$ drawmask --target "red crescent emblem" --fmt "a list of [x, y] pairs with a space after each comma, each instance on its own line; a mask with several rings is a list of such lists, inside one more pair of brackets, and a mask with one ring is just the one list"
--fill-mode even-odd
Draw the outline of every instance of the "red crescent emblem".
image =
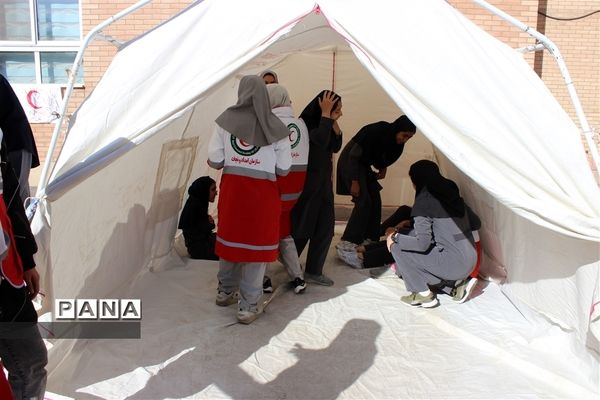
[[38, 95], [39, 94], [37, 90], [33, 89], [34, 90], [30, 90], [27, 94], [27, 101], [31, 107], [35, 109], [39, 109], [42, 108], [41, 106], [37, 105], [35, 101], [36, 99], [36, 95]]

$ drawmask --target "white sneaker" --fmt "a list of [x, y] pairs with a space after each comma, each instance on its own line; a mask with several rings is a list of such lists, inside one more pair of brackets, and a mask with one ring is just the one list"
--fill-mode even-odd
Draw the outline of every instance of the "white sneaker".
[[362, 260], [358, 257], [358, 253], [353, 250], [348, 251], [339, 249], [337, 249], [337, 254], [340, 259], [345, 263], [353, 268], [362, 269], [363, 265]]
[[477, 279], [468, 277], [464, 280], [459, 282], [452, 292], [452, 297], [453, 301], [460, 304], [465, 302], [469, 297], [473, 291], [477, 283]]
[[259, 311], [245, 310], [243, 310], [239, 309], [237, 315], [237, 321], [243, 324], [249, 324], [251, 323], [259, 317], [260, 313]]
[[354, 249], [358, 246], [357, 245], [351, 242], [342, 240], [336, 244], [336, 249], [341, 250], [349, 251], [350, 250], [356, 250]]
[[218, 291], [216, 298], [216, 302], [215, 300], [216, 305], [224, 307], [228, 306], [232, 304], [236, 304], [238, 303], [238, 299], [239, 297], [238, 292], [226, 293], [227, 292]]

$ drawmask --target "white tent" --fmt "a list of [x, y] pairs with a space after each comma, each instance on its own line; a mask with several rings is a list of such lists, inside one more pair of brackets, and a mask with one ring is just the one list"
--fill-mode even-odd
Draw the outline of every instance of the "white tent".
[[407, 166], [421, 158], [435, 159], [460, 186], [465, 197], [482, 218], [486, 271], [507, 270], [502, 292], [517, 305], [535, 310], [565, 330], [574, 332], [580, 342], [597, 351], [600, 337], [600, 247], [600, 192], [589, 168], [577, 128], [519, 53], [487, 34], [444, 1], [335, 0], [282, 2], [274, 0], [257, 2], [226, 0], [206, 0], [131, 42], [119, 52], [95, 90], [73, 116], [66, 139], [40, 203], [33, 225], [40, 245], [38, 264], [45, 268], [44, 283], [48, 298], [106, 298], [124, 294], [141, 271], [165, 269], [183, 263], [172, 249], [178, 215], [190, 181], [208, 172], [205, 148], [217, 114], [235, 102], [239, 77], [269, 68], [276, 70], [282, 84], [288, 88], [297, 113], [319, 90], [332, 87], [343, 97], [344, 115], [341, 120], [346, 142], [362, 125], [379, 120], [390, 120], [405, 112], [418, 127], [419, 133], [385, 182], [384, 204], [410, 204], [413, 193], [406, 176]]

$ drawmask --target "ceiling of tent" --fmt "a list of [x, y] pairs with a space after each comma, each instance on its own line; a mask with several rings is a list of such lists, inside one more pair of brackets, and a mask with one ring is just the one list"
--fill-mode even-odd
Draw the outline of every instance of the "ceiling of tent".
[[[403, 113], [382, 88], [359, 62], [343, 37], [333, 30], [324, 16], [318, 12], [312, 12], [300, 20], [291, 31], [282, 36], [259, 56], [246, 64], [235, 76], [236, 81], [246, 74], [257, 74], [266, 69], [272, 69], [278, 74], [279, 82], [289, 91], [295, 113], [299, 115], [305, 105], [309, 103], [320, 90], [332, 89], [343, 98], [343, 115], [339, 121], [344, 133], [344, 144], [346, 144], [362, 126], [382, 120], [393, 121]], [[400, 160], [388, 169], [382, 193], [382, 200], [384, 205], [394, 206], [413, 203], [414, 190], [407, 174], [409, 166], [414, 162], [422, 158], [433, 159], [433, 148], [429, 140], [419, 133], [406, 145], [404, 153]], [[350, 196], [336, 196], [336, 204], [351, 204]], [[232, 87], [231, 102], [235, 102], [235, 92]], [[199, 107], [207, 107], [203, 102]]]

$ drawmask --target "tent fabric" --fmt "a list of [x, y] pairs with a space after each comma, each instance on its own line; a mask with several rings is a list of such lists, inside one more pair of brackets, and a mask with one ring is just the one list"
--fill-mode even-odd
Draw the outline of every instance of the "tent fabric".
[[[41, 247], [36, 260], [43, 274], [48, 310], [54, 298], [106, 298], [127, 286], [142, 270], [159, 271], [184, 264], [172, 250], [178, 216], [190, 181], [208, 172], [205, 148], [217, 115], [235, 102], [239, 77], [273, 68], [290, 93], [296, 112], [323, 88], [334, 88], [345, 100], [341, 123], [347, 142], [362, 125], [379, 120], [393, 120], [404, 112], [420, 129], [407, 146], [401, 160], [389, 171], [384, 186], [384, 203], [409, 205], [413, 194], [406, 172], [411, 162], [424, 158], [440, 161], [443, 172], [457, 181], [465, 198], [483, 219], [482, 240], [487, 270], [506, 270], [507, 276], [502, 291], [516, 304], [532, 308], [562, 328], [574, 332], [581, 342], [597, 351], [599, 339], [600, 270], [599, 266], [600, 192], [589, 169], [577, 128], [520, 55], [489, 35], [442, 0], [361, 2], [336, 0], [282, 2], [274, 0], [251, 2], [231, 0], [205, 0], [123, 47], [100, 82], [71, 119], [68, 134], [32, 224]], [[53, 356], [68, 355], [74, 344], [55, 350]]]
[[[414, 4], [407, 2], [372, 4], [365, 8], [360, 1], [343, 2], [325, 1], [318, 3], [329, 23], [348, 40], [356, 55], [396, 103], [407, 113], [438, 149], [465, 173], [475, 175], [477, 182], [518, 213], [549, 228], [589, 240], [600, 240], [599, 192], [586, 160], [577, 128], [541, 81], [517, 53], [480, 29], [443, 1], [428, 0]], [[266, 1], [261, 7], [270, 11], [261, 15], [253, 4], [206, 1], [179, 16], [176, 23], [167, 24], [129, 45], [118, 55], [88, 101], [79, 110], [75, 118], [86, 120], [72, 127], [53, 174], [54, 178], [118, 138], [132, 139], [171, 113], [188, 105], [215, 83], [226, 77], [284, 34], [315, 6], [313, 2], [295, 2], [289, 5]], [[99, 103], [103, 107], [110, 103], [105, 118], [89, 117], [86, 112], [95, 110]], [[378, 23], [365, 25], [363, 17]], [[258, 14], [249, 21], [247, 15]], [[235, 28], [244, 25], [244, 31]]]
[[[590, 399], [598, 396], [598, 362], [589, 354], [581, 354], [575, 333], [562, 330], [534, 313], [520, 313], [494, 283], [479, 282], [469, 302], [455, 305], [447, 296], [440, 296], [441, 306], [430, 310], [410, 308], [399, 304], [399, 296], [405, 292], [403, 282], [390, 272], [378, 271], [378, 279], [371, 278], [369, 271], [352, 270], [336, 258], [332, 247], [326, 263], [327, 272], [335, 281], [333, 288], [309, 284], [303, 296], [286, 290], [273, 300], [262, 316], [250, 326], [235, 324], [235, 307], [219, 307], [215, 305], [217, 262], [188, 260], [184, 267], [153, 273], [143, 270], [123, 295], [141, 299], [143, 316], [142, 338], [138, 340], [90, 340], [75, 348], [59, 366], [51, 365], [47, 398], [55, 399], [57, 394], [77, 399], [168, 399], [182, 398], [205, 399], [436, 399], [509, 399], [532, 398]], [[289, 279], [281, 264], [273, 263], [268, 271], [276, 287]], [[345, 227], [338, 224], [337, 240]]]

